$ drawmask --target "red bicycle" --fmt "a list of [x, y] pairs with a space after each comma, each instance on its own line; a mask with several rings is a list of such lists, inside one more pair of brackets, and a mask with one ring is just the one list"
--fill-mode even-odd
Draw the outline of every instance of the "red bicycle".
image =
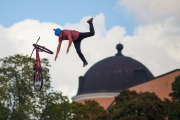
[[[34, 48], [32, 51], [30, 58], [31, 58], [31, 57], [35, 49], [36, 51], [36, 61], [33, 67], [34, 69], [34, 73], [33, 82], [34, 88], [36, 91], [40, 91], [43, 85], [43, 79], [42, 72], [44, 69], [42, 68], [40, 59], [39, 52], [45, 52], [49, 54], [53, 54], [54, 53], [50, 50], [46, 48], [44, 47], [46, 46], [41, 46], [37, 44], [38, 40], [39, 42], [40, 37], [39, 37], [36, 43], [36, 44], [33, 44]], [[46, 70], [46, 74], [48, 71], [49, 70]]]

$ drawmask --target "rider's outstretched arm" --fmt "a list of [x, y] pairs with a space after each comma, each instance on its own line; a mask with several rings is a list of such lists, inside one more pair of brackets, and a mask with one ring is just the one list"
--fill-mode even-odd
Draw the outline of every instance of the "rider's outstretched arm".
[[62, 41], [60, 42], [59, 43], [57, 47], [56, 55], [54, 60], [56, 61], [57, 58], [60, 51]]
[[66, 54], [67, 53], [68, 54], [70, 48], [72, 43], [72, 39], [71, 35], [66, 36], [68, 37], [69, 42], [67, 50]]

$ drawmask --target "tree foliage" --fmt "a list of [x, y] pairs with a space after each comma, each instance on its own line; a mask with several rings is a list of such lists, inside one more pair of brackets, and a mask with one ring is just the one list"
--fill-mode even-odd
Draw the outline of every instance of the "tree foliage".
[[109, 109], [110, 119], [131, 120], [137, 119], [142, 120], [153, 120], [160, 119], [158, 120], [165, 119], [166, 115], [166, 111], [165, 104], [155, 93], [146, 92], [142, 93], [138, 93], [135, 91], [123, 90], [115, 99], [115, 104]]
[[99, 105], [99, 103], [94, 100], [86, 100], [84, 104], [76, 102], [73, 102], [71, 105], [72, 112], [73, 116], [73, 120], [96, 120], [98, 115], [102, 113], [103, 112], [105, 112], [103, 107]]
[[179, 101], [180, 103], [180, 75], [176, 77], [174, 82], [172, 84], [172, 92], [168, 95], [171, 96], [173, 101]]
[[[27, 56], [16, 54], [17, 55], [7, 57], [0, 59], [0, 103], [6, 108], [10, 110], [9, 118], [13, 120], [20, 119], [29, 119], [37, 113], [37, 108], [36, 103], [37, 99], [39, 96], [38, 94], [34, 94], [34, 90], [32, 86], [33, 73], [34, 73], [33, 69], [33, 65], [36, 61], [33, 59], [31, 59]], [[50, 76], [47, 74], [48, 75], [44, 75], [45, 81], [46, 81], [43, 87], [44, 91], [50, 88], [50, 79], [49, 81]], [[49, 63], [47, 59], [42, 59], [42, 66], [45, 67], [49, 67]]]
[[42, 113], [40, 119], [43, 120], [66, 120], [71, 118], [71, 113], [70, 104], [67, 96], [64, 96], [63, 97], [62, 92], [55, 91], [57, 92], [51, 92], [46, 95], [46, 99], [44, 101], [40, 101], [42, 105], [42, 102], [45, 106], [43, 110], [42, 109]]
[[0, 120], [7, 120], [9, 118], [10, 110], [10, 108], [9, 110], [6, 106], [5, 108], [5, 104], [4, 106], [0, 101]]
[[168, 111], [168, 120], [180, 120], [180, 75], [179, 75], [175, 77], [175, 80], [172, 84], [172, 91], [169, 95], [172, 99], [172, 101], [171, 101], [167, 99], [165, 100], [168, 105], [170, 108]]

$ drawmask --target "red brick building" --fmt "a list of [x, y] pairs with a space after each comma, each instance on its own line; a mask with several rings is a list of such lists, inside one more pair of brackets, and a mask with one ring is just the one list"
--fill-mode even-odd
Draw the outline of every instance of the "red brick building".
[[123, 46], [122, 44], [118, 44], [116, 47], [118, 51], [118, 52], [115, 56], [104, 59], [98, 62], [94, 65], [86, 72], [84, 76], [79, 77], [79, 86], [78, 91], [76, 96], [72, 97], [72, 100], [78, 102], [84, 103], [85, 100], [95, 100], [100, 103], [100, 105], [104, 107], [105, 109], [109, 107], [110, 104], [114, 101], [114, 97], [118, 95], [122, 90], [126, 89], [135, 90], [138, 92], [142, 91], [143, 92], [147, 91], [151, 92], [155, 92], [161, 99], [166, 98], [171, 98], [167, 95], [172, 91], [171, 87], [171, 83], [176, 79], [174, 78], [180, 74], [180, 70], [178, 69], [167, 73], [157, 77], [154, 77], [152, 73], [141, 63], [129, 57], [125, 56], [121, 53]]

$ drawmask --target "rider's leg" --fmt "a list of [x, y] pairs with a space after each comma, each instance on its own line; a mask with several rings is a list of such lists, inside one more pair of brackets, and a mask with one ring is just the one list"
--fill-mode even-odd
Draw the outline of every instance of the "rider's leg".
[[93, 18], [92, 18], [87, 21], [89, 24], [89, 28], [90, 32], [79, 33], [79, 36], [77, 40], [73, 41], [75, 48], [77, 52], [77, 53], [83, 62], [83, 66], [84, 68], [87, 64], [88, 66], [88, 64], [85, 58], [84, 57], [84, 56], [81, 51], [80, 46], [82, 40], [87, 37], [93, 36], [95, 34], [94, 27], [92, 21], [93, 23]]
[[95, 32], [94, 27], [92, 21], [92, 20], [88, 22], [89, 26], [89, 28], [90, 32], [81, 32], [80, 31], [79, 36], [77, 40], [78, 41], [79, 40], [83, 40], [84, 38], [94, 36]]
[[81, 51], [80, 47], [81, 41], [80, 40], [78, 41], [73, 41], [76, 51], [80, 58], [83, 62], [83, 67], [84, 67], [88, 64], [84, 56]]
[[90, 32], [92, 35], [92, 37], [95, 33], [93, 23], [93, 18], [91, 18], [86, 22], [89, 23], [89, 28]]

